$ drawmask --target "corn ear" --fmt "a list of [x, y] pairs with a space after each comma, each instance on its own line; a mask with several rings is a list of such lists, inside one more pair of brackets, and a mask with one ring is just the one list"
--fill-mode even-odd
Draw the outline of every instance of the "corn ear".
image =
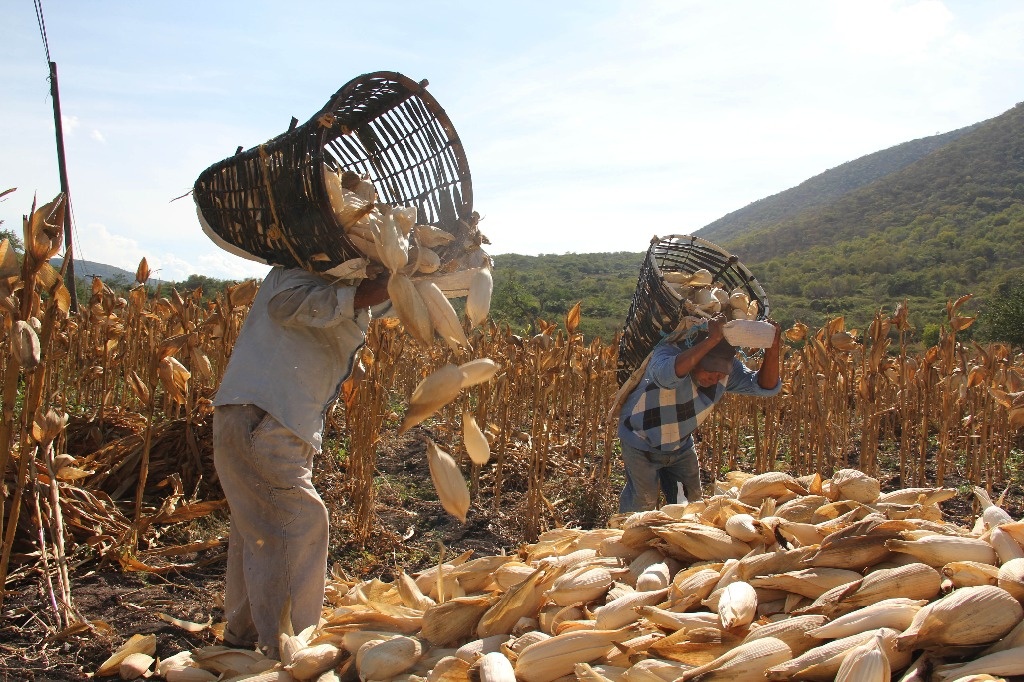
[[472, 275], [466, 300], [465, 312], [471, 327], [477, 327], [488, 317], [493, 286], [493, 279], [489, 268], [481, 268]]
[[433, 343], [434, 329], [430, 314], [420, 293], [408, 276], [396, 272], [389, 277], [387, 288], [389, 297], [398, 317], [413, 338], [428, 347]]
[[453, 352], [458, 353], [470, 348], [470, 343], [464, 331], [456, 313], [450, 302], [436, 284], [432, 282], [421, 282], [415, 285], [417, 290], [425, 304], [434, 331], [446, 342]]
[[344, 651], [332, 643], [322, 643], [309, 646], [294, 653], [290, 664], [284, 668], [297, 680], [304, 680], [311, 679], [333, 668], [340, 660]]
[[497, 373], [501, 367], [498, 363], [489, 358], [479, 358], [459, 365], [459, 369], [462, 374], [461, 383], [461, 388], [466, 388], [491, 380]]
[[203, 669], [194, 667], [171, 667], [164, 673], [164, 677], [167, 682], [216, 682], [220, 678], [215, 674]]
[[95, 674], [100, 677], [118, 674], [121, 662], [130, 655], [136, 653], [141, 653], [154, 656], [156, 652], [156, 635], [142, 635], [136, 634], [129, 638], [122, 646], [100, 665]]
[[467, 453], [474, 464], [481, 465], [485, 465], [489, 461], [490, 455], [489, 444], [485, 435], [470, 412], [465, 411], [462, 418], [463, 440]]
[[953, 561], [942, 567], [941, 572], [944, 577], [950, 580], [954, 588], [973, 586], [998, 584], [999, 568], [990, 564], [967, 561]]
[[748, 583], [740, 581], [729, 584], [725, 587], [718, 605], [718, 612], [723, 628], [730, 629], [742, 627], [751, 623], [756, 615], [758, 603], [758, 597], [753, 587]]
[[645, 592], [637, 592], [623, 596], [607, 603], [594, 611], [595, 621], [595, 628], [606, 631], [626, 626], [638, 620], [640, 615], [635, 608], [642, 606], [652, 606], [661, 602], [668, 593], [668, 588], [660, 590]]
[[791, 658], [792, 652], [786, 643], [772, 636], [743, 643], [708, 663], [686, 671], [678, 678], [679, 682], [685, 682], [689, 680], [698, 680], [702, 682], [723, 681], [729, 680], [735, 682], [759, 682], [764, 680], [766, 670]]
[[422, 379], [416, 387], [410, 399], [410, 404], [398, 432], [402, 434], [431, 415], [456, 398], [461, 390], [463, 379], [463, 372], [457, 365], [447, 364]]
[[509, 660], [505, 655], [499, 652], [489, 652], [481, 657], [476, 665], [480, 682], [515, 682], [516, 678], [513, 664]]
[[[982, 656], [974, 660], [961, 664], [952, 664], [937, 666], [934, 672], [935, 677], [942, 682], [949, 680], [966, 680], [978, 675], [974, 679], [996, 679], [990, 675], [998, 675], [1015, 676], [1024, 675], [1024, 647], [1017, 647]], [[982, 675], [990, 676], [983, 678]]]
[[400, 636], [382, 641], [370, 641], [361, 646], [356, 655], [356, 666], [361, 680], [386, 680], [396, 676], [412, 668], [420, 658], [422, 654], [422, 646], [417, 639], [405, 636]]
[[434, 442], [427, 438], [427, 458], [432, 481], [444, 509], [464, 523], [470, 504], [470, 497], [468, 488], [457, 463], [448, 453], [438, 448]]
[[1024, 602], [1024, 558], [1013, 559], [1005, 563], [999, 568], [997, 576], [997, 585], [1011, 594], [1016, 600]]
[[970, 561], [995, 565], [997, 561], [996, 553], [991, 544], [983, 540], [965, 537], [938, 535], [931, 535], [912, 540], [891, 539], [885, 542], [885, 547], [893, 551], [910, 554], [923, 563], [933, 567], [940, 568], [953, 561]]
[[894, 598], [885, 600], [863, 607], [807, 632], [811, 637], [822, 639], [838, 639], [885, 627], [903, 631], [909, 627], [915, 616], [927, 602], [926, 600], [916, 600], [901, 598]]
[[133, 680], [143, 676], [148, 677], [155, 658], [147, 654], [139, 652], [135, 652], [125, 657], [121, 662], [119, 666], [119, 673], [122, 679], [127, 680]]
[[636, 634], [630, 627], [614, 630], [573, 631], [532, 644], [521, 650], [514, 666], [516, 677], [524, 682], [551, 682], [563, 676], [572, 674], [577, 663], [589, 663], [603, 656], [614, 643], [626, 641]]
[[436, 646], [449, 646], [465, 640], [473, 634], [481, 617], [493, 604], [496, 599], [486, 595], [454, 598], [432, 607], [424, 612], [423, 623], [419, 636]]
[[896, 643], [900, 650], [972, 645], [992, 643], [1010, 632], [1024, 617], [1024, 610], [1019, 602], [1005, 590], [996, 586], [963, 587], [942, 598], [923, 607], [916, 615], [910, 626], [897, 638]]
[[844, 657], [835, 678], [836, 682], [889, 682], [891, 678], [891, 668], [884, 649], [881, 635], [876, 634], [871, 640], [855, 647]]

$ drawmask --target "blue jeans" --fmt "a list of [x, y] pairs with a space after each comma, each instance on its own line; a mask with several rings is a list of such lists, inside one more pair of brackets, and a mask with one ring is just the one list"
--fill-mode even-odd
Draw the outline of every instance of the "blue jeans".
[[695, 451], [690, 447], [666, 454], [638, 450], [620, 441], [626, 476], [626, 483], [620, 496], [619, 512], [627, 512], [651, 510], [657, 507], [659, 488], [664, 493], [667, 505], [677, 503], [681, 492], [687, 501], [693, 502], [701, 499], [701, 489], [699, 465]]

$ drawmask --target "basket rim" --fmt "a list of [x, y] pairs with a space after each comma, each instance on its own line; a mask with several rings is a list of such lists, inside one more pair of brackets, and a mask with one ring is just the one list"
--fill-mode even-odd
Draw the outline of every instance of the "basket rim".
[[[460, 167], [459, 180], [460, 195], [462, 202], [468, 213], [473, 213], [473, 197], [472, 178], [464, 146], [460, 137], [446, 111], [428, 90], [429, 83], [427, 79], [416, 81], [396, 71], [376, 71], [363, 74], [351, 79], [336, 92], [319, 111], [310, 118], [307, 124], [320, 120], [326, 113], [331, 113], [337, 100], [345, 96], [352, 90], [364, 83], [376, 79], [386, 79], [396, 82], [408, 92], [401, 102], [415, 96], [422, 100], [441, 126], [456, 157]], [[321, 127], [319, 132], [320, 148], [324, 148], [324, 138], [330, 130]]]
[[[652, 240], [649, 249], [654, 249], [659, 245], [669, 240], [675, 240], [681, 244], [688, 240], [691, 244], [698, 243], [702, 246], [715, 251], [722, 255], [728, 260], [735, 257], [736, 259], [732, 266], [737, 267], [744, 276], [748, 284], [755, 288], [761, 299], [767, 302], [767, 295], [762, 286], [750, 270], [735, 255], [730, 253], [719, 245], [697, 236], [681, 234], [672, 234]], [[655, 258], [650, 262], [656, 276], [663, 279], [665, 274]], [[673, 290], [673, 294], [678, 294]]]

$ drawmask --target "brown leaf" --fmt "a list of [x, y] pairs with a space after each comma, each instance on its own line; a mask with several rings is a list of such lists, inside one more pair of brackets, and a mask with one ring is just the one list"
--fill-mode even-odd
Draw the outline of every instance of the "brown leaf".
[[33, 211], [32, 215], [24, 220], [24, 241], [26, 255], [30, 257], [36, 265], [47, 263], [62, 247], [63, 227], [66, 204], [65, 196], [62, 192], [55, 199]]
[[151, 396], [149, 388], [134, 369], [129, 375], [129, 384], [133, 392], [143, 405], [149, 406]]
[[21, 266], [17, 259], [15, 251], [8, 239], [3, 239], [0, 243], [0, 278], [12, 277], [20, 275], [21, 270]]
[[950, 324], [954, 331], [958, 332], [967, 329], [973, 324], [977, 317], [969, 317], [957, 316], [950, 319]]
[[245, 306], [252, 302], [258, 290], [258, 286], [255, 280], [248, 280], [234, 286], [230, 286], [226, 288], [226, 293], [229, 306], [233, 309]]
[[150, 271], [147, 260], [143, 256], [138, 266], [135, 278], [138, 283], [145, 284], [148, 280], [150, 275]]
[[570, 334], [574, 334], [579, 326], [581, 315], [581, 302], [577, 302], [573, 308], [567, 313], [566, 320], [566, 329]]

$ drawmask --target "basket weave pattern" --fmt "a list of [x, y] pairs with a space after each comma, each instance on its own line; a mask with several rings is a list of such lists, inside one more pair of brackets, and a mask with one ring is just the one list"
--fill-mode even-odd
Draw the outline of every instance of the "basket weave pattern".
[[313, 118], [267, 142], [216, 163], [204, 171], [195, 182], [194, 197], [203, 218], [220, 238], [267, 263], [302, 267], [319, 273], [350, 259], [364, 256], [346, 237], [331, 208], [322, 173], [323, 164], [331, 169], [368, 174], [378, 193], [378, 201], [397, 206], [416, 206], [419, 223], [433, 224], [458, 236], [472, 219], [472, 190], [468, 164], [461, 141], [444, 111], [421, 84], [394, 72], [378, 72], [357, 77], [341, 88]]
[[680, 272], [691, 274], [700, 269], [706, 269], [712, 273], [715, 285], [729, 291], [740, 289], [746, 292], [751, 301], [758, 301], [758, 319], [765, 319], [769, 313], [769, 304], [764, 290], [747, 268], [735, 257], [717, 245], [697, 237], [681, 235], [653, 239], [645, 257], [619, 342], [617, 379], [620, 386], [624, 385], [631, 375], [642, 363], [661, 339], [673, 331], [686, 314], [684, 303], [664, 280], [663, 272]]

